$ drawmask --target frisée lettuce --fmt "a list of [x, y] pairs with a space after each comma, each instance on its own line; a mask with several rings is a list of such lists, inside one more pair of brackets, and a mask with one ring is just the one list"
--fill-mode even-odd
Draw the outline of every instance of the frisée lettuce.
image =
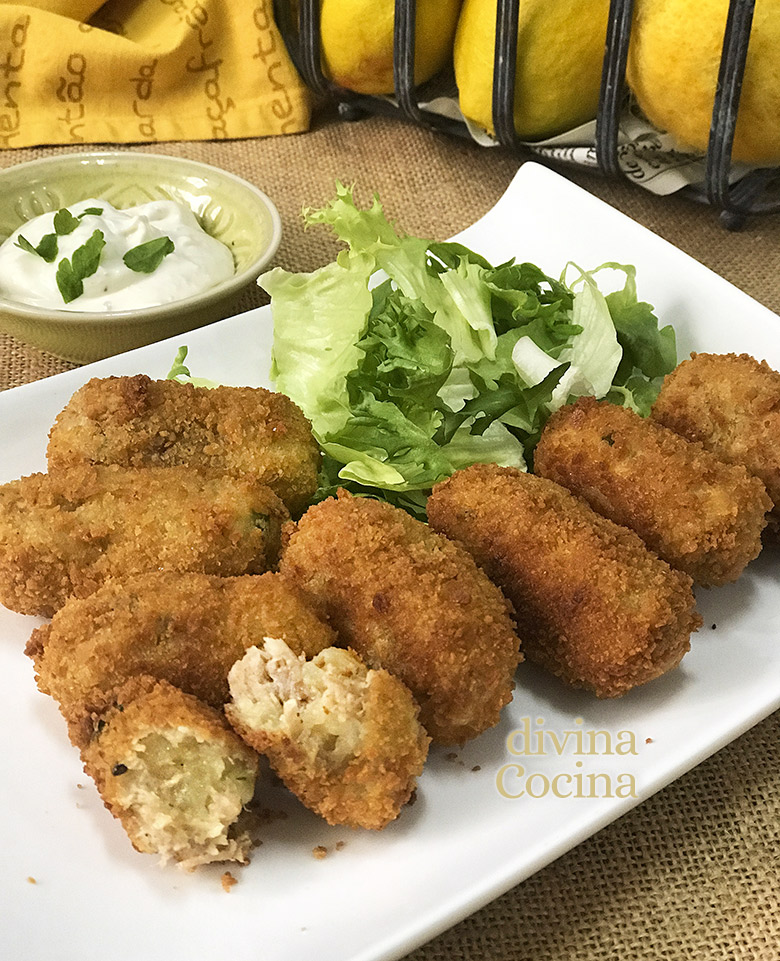
[[[634, 267], [611, 263], [590, 271], [568, 264], [558, 280], [531, 264], [512, 261], [496, 266], [459, 243], [442, 243], [400, 234], [385, 216], [377, 197], [366, 211], [357, 208], [351, 189], [339, 183], [335, 199], [321, 210], [303, 212], [307, 224], [328, 225], [347, 246], [333, 263], [311, 273], [291, 273], [276, 267], [258, 280], [270, 295], [275, 331], [271, 374], [277, 389], [291, 397], [309, 418], [324, 453], [319, 498], [343, 487], [358, 493], [382, 497], [423, 517], [428, 489], [458, 468], [480, 461], [526, 468], [546, 420], [555, 409], [581, 395], [604, 397], [646, 415], [665, 375], [676, 365], [675, 335], [670, 325], [660, 330], [650, 305], [637, 299]], [[595, 281], [600, 270], [620, 275], [623, 285], [605, 296]]]

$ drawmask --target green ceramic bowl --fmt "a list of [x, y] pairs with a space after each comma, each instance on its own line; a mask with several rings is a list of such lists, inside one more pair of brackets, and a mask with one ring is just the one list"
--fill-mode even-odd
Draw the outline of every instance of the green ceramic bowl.
[[229, 315], [231, 304], [240, 292], [257, 277], [276, 252], [282, 235], [279, 214], [269, 198], [253, 185], [221, 169], [185, 159], [152, 154], [114, 151], [59, 155], [0, 170], [0, 243], [28, 219], [90, 197], [104, 199], [120, 209], [153, 200], [169, 199], [189, 205], [205, 230], [229, 247], [235, 260], [235, 276], [202, 293], [158, 307], [102, 313], [81, 312], [32, 307], [0, 296], [0, 329], [65, 359], [83, 364], [199, 327]]

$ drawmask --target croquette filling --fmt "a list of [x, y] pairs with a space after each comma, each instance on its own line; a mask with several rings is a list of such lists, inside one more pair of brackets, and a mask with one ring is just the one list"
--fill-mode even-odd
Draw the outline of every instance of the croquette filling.
[[119, 801], [136, 816], [140, 832], [148, 839], [149, 850], [159, 851], [190, 866], [228, 858], [244, 860], [249, 844], [249, 839], [229, 837], [229, 830], [253, 795], [255, 774], [241, 758], [226, 755], [222, 746], [203, 741], [192, 732], [180, 727], [151, 732], [135, 740], [132, 754], [120, 759], [111, 772], [119, 780]]
[[231, 670], [229, 678], [234, 708], [243, 723], [251, 729], [282, 733], [294, 740], [312, 757], [320, 757], [333, 767], [345, 763], [361, 751], [363, 704], [368, 682], [368, 670], [351, 652], [332, 647], [325, 649], [308, 662], [303, 654], [298, 656], [281, 640], [266, 637], [263, 648], [253, 647]]

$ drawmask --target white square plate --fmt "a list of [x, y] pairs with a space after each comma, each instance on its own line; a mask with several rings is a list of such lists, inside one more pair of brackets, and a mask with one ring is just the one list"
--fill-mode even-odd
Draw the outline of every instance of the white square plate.
[[[536, 871], [723, 746], [780, 706], [780, 594], [774, 554], [760, 557], [737, 584], [699, 594], [704, 624], [679, 670], [616, 701], [603, 702], [570, 690], [523, 664], [514, 700], [498, 726], [455, 754], [435, 749], [419, 785], [417, 802], [381, 834], [329, 828], [279, 789], [269, 788], [267, 806], [288, 816], [270, 821], [250, 866], [233, 870], [240, 881], [228, 895], [222, 890], [218, 865], [187, 875], [133, 851], [119, 826], [105, 811], [69, 743], [55, 704], [37, 692], [23, 647], [36, 620], [0, 609], [0, 746], [4, 767], [0, 788], [3, 856], [0, 868], [0, 957], [28, 961], [79, 961], [100, 956], [117, 961], [192, 961], [222, 957], [242, 961], [385, 961], [401, 956]], [[748, 352], [780, 369], [779, 318], [669, 244], [547, 169], [526, 163], [495, 208], [458, 238], [496, 263], [514, 256], [557, 275], [568, 259], [590, 268], [610, 260], [637, 265], [640, 296], [654, 304], [661, 322], [675, 325], [681, 358], [691, 350]], [[145, 373], [164, 378], [179, 344], [188, 343], [193, 373], [229, 384], [266, 385], [272, 332], [269, 308], [261, 308], [179, 337], [0, 394], [0, 483], [44, 467], [47, 430], [74, 390], [93, 375]], [[506, 737], [526, 719], [531, 727], [563, 736], [566, 730], [604, 730], [637, 752], [605, 754], [606, 735], [597, 737], [596, 754], [574, 754], [573, 737], [560, 757], [546, 734], [541, 755], [511, 755]], [[555, 782], [562, 789], [598, 773], [598, 791], [635, 781], [637, 797], [529, 797]], [[329, 848], [324, 861], [311, 856], [316, 844]], [[497, 778], [508, 795], [526, 789], [524, 797], [502, 797]]]

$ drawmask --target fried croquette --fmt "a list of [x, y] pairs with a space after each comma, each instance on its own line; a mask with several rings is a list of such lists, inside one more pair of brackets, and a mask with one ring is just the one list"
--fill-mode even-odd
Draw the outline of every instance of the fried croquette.
[[589, 503], [595, 511], [636, 532], [652, 551], [703, 586], [713, 586], [736, 580], [749, 562], [761, 553], [761, 533], [772, 505], [762, 482], [740, 466], [726, 465], [708, 451], [626, 408], [586, 397], [563, 407], [550, 418], [535, 450], [534, 472], [560, 484]]
[[421, 721], [431, 738], [442, 743], [462, 743], [497, 723], [502, 707], [511, 701], [514, 671], [521, 658], [506, 599], [477, 567], [468, 553], [400, 510], [380, 501], [341, 494], [337, 499], [331, 498], [309, 509], [289, 537], [285, 527], [280, 570], [322, 610], [339, 635], [371, 668], [388, 670], [404, 682], [421, 706]]
[[101, 717], [93, 737], [81, 752], [85, 772], [92, 777], [108, 810], [119, 820], [136, 850], [159, 855], [163, 864], [171, 859], [187, 870], [211, 862], [234, 861], [246, 863], [252, 840], [240, 830], [240, 814], [253, 796], [259, 758], [229, 726], [221, 713], [164, 681], [148, 677], [134, 678], [116, 692], [114, 702]]
[[260, 388], [238, 387], [203, 388], [167, 380], [155, 381], [142, 374], [130, 377], [94, 378], [76, 392], [56, 420], [49, 437], [48, 458], [50, 470], [81, 464], [116, 464], [127, 467], [171, 466], [181, 465], [249, 473], [271, 488], [295, 516], [303, 510], [316, 489], [320, 454], [309, 423], [297, 406], [287, 396]]
[[95, 718], [105, 709], [113, 689], [134, 676], [145, 674], [168, 682], [219, 710], [229, 698], [228, 671], [247, 649], [266, 635], [283, 638], [293, 650], [312, 656], [337, 642], [332, 631], [313, 614], [296, 588], [275, 574], [229, 578], [205, 575], [150, 572], [122, 581], [111, 580], [86, 599], [70, 599], [49, 623], [33, 632], [26, 651], [34, 659], [39, 689], [55, 698], [68, 724], [71, 741], [79, 748], [90, 739]]
[[760, 362], [746, 354], [732, 354], [693, 354], [666, 377], [651, 413], [652, 419], [691, 441], [698, 442], [724, 462], [743, 466], [752, 474], [761, 479], [774, 506], [768, 518], [768, 532], [776, 540], [780, 535], [780, 374], [764, 361]]
[[191, 571], [226, 576], [263, 572], [275, 564], [280, 546], [280, 530], [289, 513], [276, 495], [249, 474], [237, 475], [180, 467], [142, 469], [84, 465], [48, 474], [34, 474], [0, 487], [0, 603], [20, 613], [52, 616], [70, 596], [86, 597], [110, 577], [123, 577], [149, 570]]
[[518, 627], [527, 657], [547, 668], [572, 686], [590, 689], [599, 697], [615, 697], [674, 668], [690, 647], [690, 633], [702, 623], [695, 611], [691, 579], [651, 554], [636, 534], [599, 515], [564, 488], [547, 479], [494, 465], [475, 465], [458, 472], [435, 487], [427, 503], [430, 525], [461, 543], [505, 593], [515, 608]]
[[412, 793], [427, 756], [429, 739], [418, 719], [419, 709], [407, 687], [385, 670], [369, 670], [353, 652], [333, 647], [325, 649], [311, 659], [297, 654], [281, 639], [266, 638], [262, 647], [252, 646], [228, 673], [232, 701], [224, 707], [231, 725], [254, 749], [266, 755], [277, 774], [305, 805], [334, 825], [380, 829], [396, 818]]

